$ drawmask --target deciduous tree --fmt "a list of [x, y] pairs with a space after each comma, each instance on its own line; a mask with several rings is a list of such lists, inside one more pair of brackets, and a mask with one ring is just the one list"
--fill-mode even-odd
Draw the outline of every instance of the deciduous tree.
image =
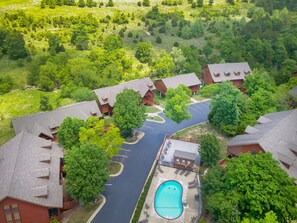
[[23, 36], [20, 32], [11, 32], [9, 33], [8, 33], [5, 39], [5, 48], [10, 59], [14, 59], [14, 60], [27, 57], [28, 53], [25, 47], [25, 42]]
[[220, 156], [221, 146], [219, 141], [215, 135], [207, 134], [202, 136], [199, 151], [199, 153], [204, 164], [209, 165], [207, 166], [212, 166], [216, 165], [220, 158]]
[[169, 88], [166, 93], [166, 97], [165, 114], [166, 116], [174, 121], [178, 124], [182, 122], [183, 120], [191, 118], [191, 114], [187, 111], [189, 108], [188, 103], [189, 105], [190, 101], [191, 90], [187, 87], [183, 85], [179, 85], [177, 88], [173, 89], [174, 88]]
[[65, 157], [65, 162], [66, 164], [64, 168], [67, 172], [67, 180], [66, 189], [70, 194], [72, 198], [82, 201], [85, 204], [87, 204], [94, 200], [99, 194], [103, 192], [105, 183], [108, 179], [108, 161], [106, 153], [101, 149], [97, 146], [92, 144], [82, 144], [82, 145], [73, 147], [73, 149], [68, 151]]
[[45, 95], [41, 95], [40, 100], [40, 110], [43, 111], [49, 111], [53, 110], [53, 108], [49, 101], [49, 97]]
[[116, 98], [116, 102], [114, 106], [114, 117], [113, 115], [114, 120], [117, 124], [121, 131], [121, 135], [124, 137], [128, 137], [131, 136], [133, 129], [137, 127], [141, 127], [146, 118], [145, 113], [145, 108], [143, 104], [141, 104], [141, 95], [137, 92], [131, 89], [125, 89], [122, 93], [118, 94]]
[[66, 117], [60, 127], [58, 131], [57, 137], [60, 144], [63, 145], [64, 148], [69, 150], [74, 146], [78, 146], [79, 144], [79, 134], [80, 128], [85, 126], [85, 121], [82, 120], [77, 118]]
[[147, 41], [145, 42], [140, 42], [137, 44], [137, 48], [135, 56], [140, 62], [145, 63], [150, 62], [152, 58], [152, 47], [151, 42]]

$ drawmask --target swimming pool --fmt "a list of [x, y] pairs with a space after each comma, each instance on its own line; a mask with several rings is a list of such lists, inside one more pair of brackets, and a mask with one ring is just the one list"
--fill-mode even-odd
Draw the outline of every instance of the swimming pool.
[[154, 203], [155, 210], [159, 216], [160, 216], [167, 219], [174, 219], [179, 218], [183, 211], [182, 198], [183, 189], [182, 186], [179, 182], [172, 180], [171, 180], [163, 182], [161, 185], [160, 184], [155, 194], [155, 198]]

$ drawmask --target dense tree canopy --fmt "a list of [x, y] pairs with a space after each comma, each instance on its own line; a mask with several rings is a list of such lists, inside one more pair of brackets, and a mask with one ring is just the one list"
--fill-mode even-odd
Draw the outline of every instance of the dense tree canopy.
[[120, 137], [120, 130], [113, 124], [110, 125], [106, 131], [105, 132], [104, 120], [100, 120], [96, 117], [91, 116], [87, 121], [85, 127], [81, 127], [80, 130], [79, 135], [79, 139], [80, 143], [85, 143], [94, 144], [96, 145], [106, 153], [109, 159], [117, 155], [120, 149], [124, 142], [124, 139]]
[[85, 126], [85, 122], [83, 120], [76, 118], [66, 117], [59, 128], [57, 136], [59, 143], [65, 148], [69, 150], [72, 149], [73, 146], [78, 146], [79, 144], [79, 136], [80, 128]]
[[141, 104], [141, 99], [142, 101], [140, 94], [131, 89], [126, 89], [121, 93], [119, 93], [116, 97], [116, 102], [113, 110], [114, 114], [113, 118], [119, 128], [120, 128], [122, 136], [127, 137], [131, 136], [131, 135], [133, 131], [136, 127], [141, 127], [146, 118], [145, 113], [145, 108], [143, 104]]
[[220, 158], [220, 156], [221, 146], [219, 141], [215, 135], [207, 134], [202, 136], [199, 149], [199, 153], [201, 157], [202, 162], [207, 165], [210, 166], [215, 166], [219, 160]]
[[107, 171], [108, 161], [107, 156], [105, 152], [97, 146], [93, 144], [82, 144], [82, 145], [73, 147], [71, 151], [70, 149], [65, 156], [65, 161], [66, 165], [64, 167], [67, 172], [67, 180], [66, 189], [70, 194], [72, 198], [82, 201], [85, 204], [89, 203], [95, 199], [104, 189], [104, 185], [108, 178], [108, 169]]
[[152, 47], [151, 43], [147, 41], [148, 42], [141, 42], [137, 44], [137, 48], [136, 53], [135, 55], [138, 60], [143, 63], [146, 63], [151, 61], [152, 57]]
[[278, 222], [283, 223], [289, 220], [296, 219], [297, 215], [297, 211], [295, 205], [297, 201], [297, 189], [294, 183], [294, 179], [290, 178], [284, 170], [280, 168], [277, 161], [272, 157], [271, 153], [261, 153], [254, 155], [249, 153], [240, 155], [238, 158], [234, 158], [227, 160], [225, 169], [218, 167], [211, 169], [203, 180], [203, 196], [206, 203], [206, 208], [211, 212], [213, 217], [221, 222], [232, 223], [244, 218], [258, 220], [265, 218], [265, 214], [272, 211], [276, 214]]
[[180, 85], [176, 88], [169, 88], [166, 93], [166, 94], [165, 115], [177, 123], [181, 123], [183, 120], [191, 118], [191, 114], [187, 111], [189, 108], [188, 103], [189, 105], [190, 101], [191, 90], [187, 87], [183, 85]]
[[225, 134], [234, 135], [236, 134], [238, 124], [242, 115], [243, 105], [243, 98], [241, 92], [230, 82], [222, 82], [218, 87], [217, 96], [212, 99], [211, 104], [211, 108], [210, 112], [208, 116], [210, 122], [222, 130]]
[[12, 32], [8, 33], [5, 39], [5, 50], [7, 51], [7, 55], [12, 59], [24, 58], [28, 55], [27, 51], [25, 47], [25, 42], [23, 36], [20, 32]]

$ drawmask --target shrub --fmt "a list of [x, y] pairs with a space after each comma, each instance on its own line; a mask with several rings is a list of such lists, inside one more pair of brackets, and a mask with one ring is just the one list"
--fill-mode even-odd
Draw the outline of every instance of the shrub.
[[156, 43], [161, 44], [162, 42], [162, 40], [160, 36], [159, 35], [156, 39]]
[[133, 33], [131, 32], [129, 32], [127, 36], [130, 38], [133, 37]]

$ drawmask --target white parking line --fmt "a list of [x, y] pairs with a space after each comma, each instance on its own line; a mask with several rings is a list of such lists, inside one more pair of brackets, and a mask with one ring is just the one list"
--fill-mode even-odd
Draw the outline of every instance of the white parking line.
[[146, 125], [144, 125], [142, 126], [148, 128], [152, 129], [154, 128]]
[[105, 184], [105, 186], [112, 186], [112, 184]]
[[196, 111], [198, 111], [192, 107], [189, 108], [192, 109]]
[[129, 158], [128, 157], [128, 156], [118, 154], [117, 157]]
[[131, 150], [121, 148], [121, 151], [124, 151], [131, 152]]
[[210, 107], [203, 104], [200, 105], [206, 108], [208, 108]]

